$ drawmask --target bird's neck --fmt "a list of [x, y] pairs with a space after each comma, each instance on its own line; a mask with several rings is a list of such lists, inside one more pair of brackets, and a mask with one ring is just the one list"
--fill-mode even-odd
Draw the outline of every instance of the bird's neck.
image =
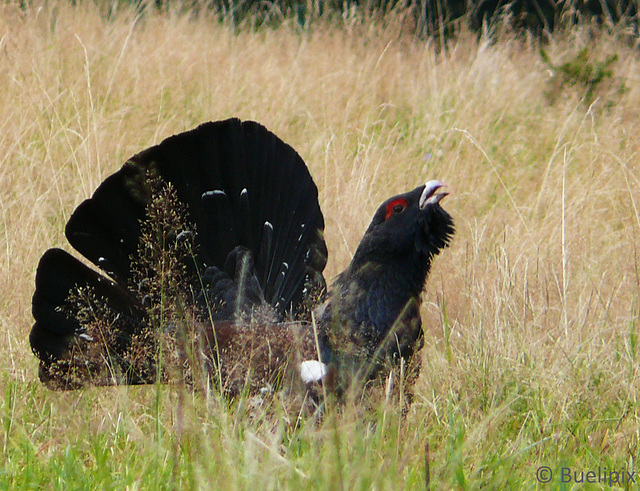
[[411, 315], [419, 315], [417, 310], [424, 285], [429, 268], [429, 264], [423, 256], [419, 262], [415, 257], [386, 257], [384, 260], [368, 259], [358, 261], [356, 257], [338, 280], [334, 300], [341, 305], [335, 305], [339, 311], [356, 313], [353, 319], [357, 324], [371, 326], [381, 335], [385, 334], [400, 317], [407, 314], [407, 309], [411, 308]]
[[353, 278], [361, 288], [366, 288], [372, 284], [383, 285], [408, 297], [414, 297], [419, 296], [423, 289], [430, 267], [431, 259], [415, 252], [404, 254], [399, 254], [380, 257], [355, 257], [345, 272], [347, 277]]

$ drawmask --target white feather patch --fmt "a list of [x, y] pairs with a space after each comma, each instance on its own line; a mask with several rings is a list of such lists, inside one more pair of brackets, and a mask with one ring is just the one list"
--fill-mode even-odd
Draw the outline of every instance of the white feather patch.
[[301, 380], [306, 384], [314, 383], [321, 381], [327, 372], [327, 366], [323, 363], [316, 360], [308, 360], [303, 362], [299, 365]]

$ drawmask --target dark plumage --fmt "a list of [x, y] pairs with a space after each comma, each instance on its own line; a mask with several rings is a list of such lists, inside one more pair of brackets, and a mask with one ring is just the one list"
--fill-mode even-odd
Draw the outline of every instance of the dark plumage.
[[[108, 276], [88, 267], [61, 249], [49, 249], [38, 265], [32, 311], [35, 321], [30, 336], [31, 347], [40, 361], [40, 379], [52, 388], [76, 388], [89, 383], [99, 385], [148, 383], [173, 377], [176, 371], [194, 382], [200, 372], [234, 393], [248, 380], [253, 389], [285, 380], [282, 376], [304, 361], [321, 357], [343, 386], [357, 373], [366, 379], [375, 375], [387, 363], [410, 357], [423, 345], [419, 304], [432, 259], [447, 244], [454, 231], [451, 217], [440, 207], [442, 183], [434, 181], [386, 201], [379, 207], [348, 268], [339, 276], [328, 295], [323, 275], [327, 254], [323, 237], [324, 221], [319, 205], [317, 189], [300, 155], [259, 124], [234, 119], [208, 124], [175, 136], [136, 155], [100, 185], [91, 198], [79, 205], [66, 225], [66, 235], [72, 246]], [[306, 382], [323, 378], [325, 365], [304, 364], [301, 376]], [[319, 346], [312, 325], [312, 311], [324, 297], [326, 301], [317, 311]], [[305, 374], [306, 367], [321, 366], [321, 373]]]

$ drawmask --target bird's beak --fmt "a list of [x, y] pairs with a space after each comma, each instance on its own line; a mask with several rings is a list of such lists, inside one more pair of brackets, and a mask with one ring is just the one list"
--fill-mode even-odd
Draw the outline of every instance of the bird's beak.
[[423, 191], [420, 197], [419, 202], [419, 206], [422, 211], [427, 205], [439, 203], [443, 198], [450, 193], [444, 192], [437, 193], [436, 191], [441, 188], [446, 186], [443, 182], [436, 180], [431, 180], [426, 183]]

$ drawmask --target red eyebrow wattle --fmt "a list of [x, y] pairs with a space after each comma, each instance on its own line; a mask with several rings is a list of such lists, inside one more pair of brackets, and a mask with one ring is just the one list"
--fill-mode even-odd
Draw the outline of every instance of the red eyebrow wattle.
[[403, 208], [407, 206], [407, 204], [408, 204], [406, 200], [402, 198], [397, 198], [387, 204], [386, 211], [385, 220], [387, 219], [393, 214], [394, 210], [393, 210], [395, 206], [399, 205], [403, 206]]

